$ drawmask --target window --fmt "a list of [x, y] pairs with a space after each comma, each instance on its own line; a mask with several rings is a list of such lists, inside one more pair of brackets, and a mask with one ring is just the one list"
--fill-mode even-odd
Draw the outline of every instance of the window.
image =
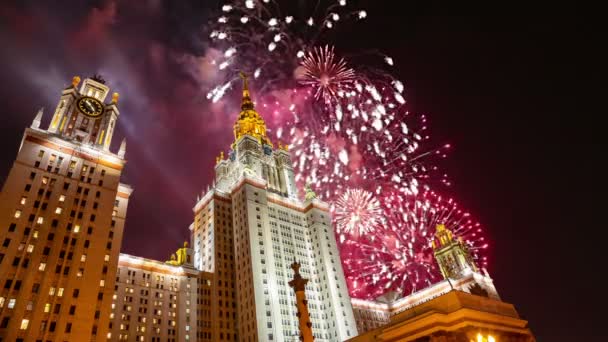
[[63, 296], [64, 288], [59, 288], [57, 294], [58, 297], [62, 297]]
[[61, 207], [57, 207], [55, 211], [56, 214], [61, 214], [62, 210], [62, 209]]
[[6, 306], [10, 309], [13, 309], [16, 303], [16, 299], [15, 298], [11, 298], [9, 301], [8, 306]]
[[27, 319], [22, 319], [20, 328], [21, 330], [25, 330], [27, 329], [29, 324], [29, 320]]
[[60, 202], [64, 202], [66, 197], [64, 196], [66, 195], [60, 195], [59, 200]]
[[81, 262], [85, 262], [86, 260], [86, 256], [87, 258], [86, 254], [83, 254], [81, 257]]
[[67, 323], [66, 326], [65, 332], [68, 333], [72, 332], [71, 331], [72, 325], [72, 323]]
[[14, 214], [15, 219], [16, 218], [20, 218], [22, 213], [22, 211], [20, 210], [16, 210]]
[[41, 262], [39, 266], [39, 271], [44, 271], [46, 267], [46, 263], [42, 262]]
[[42, 217], [38, 217], [37, 222], [37, 224], [42, 224], [44, 222], [44, 218]]
[[20, 203], [21, 205], [25, 205], [27, 201], [27, 197], [23, 196], [21, 199]]
[[80, 230], [80, 225], [75, 225], [74, 228], [74, 233], [78, 233]]
[[27, 248], [27, 253], [32, 253], [34, 249], [34, 245], [30, 244], [29, 244]]
[[69, 314], [72, 315], [76, 314], [75, 313], [76, 307], [75, 305], [71, 305], [69, 310]]
[[7, 328], [10, 318], [9, 317], [5, 317], [2, 320], [1, 324], [0, 322], [0, 328]]
[[79, 294], [79, 289], [74, 289], [73, 292], [73, 298], [78, 298]]

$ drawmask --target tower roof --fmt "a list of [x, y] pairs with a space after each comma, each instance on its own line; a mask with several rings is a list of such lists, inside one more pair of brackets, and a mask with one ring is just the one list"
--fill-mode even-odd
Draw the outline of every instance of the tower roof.
[[240, 76], [243, 80], [243, 91], [241, 107], [241, 111], [234, 126], [235, 141], [240, 139], [244, 135], [249, 135], [257, 139], [264, 144], [272, 145], [272, 144], [267, 136], [265, 121], [263, 119], [255, 109], [250, 94], [248, 84], [248, 76], [241, 71]]

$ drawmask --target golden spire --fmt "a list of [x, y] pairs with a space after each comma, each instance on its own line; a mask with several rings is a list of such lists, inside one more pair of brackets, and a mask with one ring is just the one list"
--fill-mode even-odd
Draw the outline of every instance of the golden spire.
[[240, 114], [234, 126], [235, 141], [240, 139], [244, 135], [248, 135], [254, 137], [262, 144], [266, 144], [272, 146], [272, 144], [267, 136], [266, 127], [265, 122], [255, 109], [250, 95], [248, 84], [248, 76], [244, 73], [240, 71], [240, 76], [243, 80], [243, 94]]
[[249, 110], [253, 110], [254, 106], [251, 100], [251, 99], [248, 86], [248, 76], [243, 72], [238, 73], [243, 80], [243, 92], [242, 103], [241, 107], [242, 111]]

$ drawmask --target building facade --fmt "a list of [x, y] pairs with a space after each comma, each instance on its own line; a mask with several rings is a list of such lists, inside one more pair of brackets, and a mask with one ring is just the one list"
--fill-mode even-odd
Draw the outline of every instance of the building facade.
[[194, 269], [191, 262], [176, 263], [162, 262], [124, 254], [120, 254], [115, 288], [110, 316], [108, 339], [118, 341], [143, 341], [160, 342], [197, 341], [198, 304], [197, 303], [200, 272]]
[[195, 266], [201, 270], [213, 273], [216, 293], [212, 297], [218, 298], [219, 338], [234, 341], [299, 341], [296, 299], [288, 284], [292, 276], [291, 263], [297, 260], [301, 265], [300, 273], [309, 280], [306, 291], [313, 332], [316, 341], [343, 341], [358, 334], [333, 232], [328, 204], [317, 199], [310, 191], [303, 202], [298, 197], [290, 156], [285, 146], [274, 147], [267, 135], [264, 120], [255, 110], [248, 91], [247, 80], [244, 76], [244, 87], [241, 111], [234, 127], [235, 140], [227, 158], [221, 154], [217, 161], [215, 185], [195, 204], [192, 231]]
[[0, 298], [0, 341], [106, 341], [110, 311], [128, 201], [132, 191], [130, 187], [120, 183], [120, 176], [125, 164], [125, 142], [117, 153], [112, 153], [109, 149], [118, 115], [118, 94], [114, 93], [110, 102], [105, 100], [110, 91], [101, 78], [89, 78], [80, 84], [80, 78], [75, 77], [71, 85], [63, 90], [50, 125], [46, 130], [41, 128], [42, 110], [37, 114], [30, 128], [26, 129], [15, 161], [3, 186], [0, 198]]

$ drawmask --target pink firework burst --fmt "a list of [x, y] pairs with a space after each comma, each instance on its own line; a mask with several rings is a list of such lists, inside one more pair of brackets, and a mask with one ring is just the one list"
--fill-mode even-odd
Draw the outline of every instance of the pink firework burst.
[[356, 78], [354, 70], [348, 67], [347, 64], [343, 58], [337, 58], [334, 52], [334, 48], [326, 45], [323, 47], [315, 47], [309, 51], [302, 60], [301, 65], [304, 69], [304, 73], [299, 82], [303, 85], [311, 87], [314, 91], [314, 95], [316, 99], [323, 99], [326, 104], [330, 104], [336, 101], [339, 92], [343, 92], [347, 88], [352, 85]]
[[460, 209], [454, 200], [442, 198], [430, 190], [417, 195], [392, 192], [379, 196], [379, 201], [386, 209], [386, 224], [381, 225], [364, 236], [353, 238], [348, 234], [340, 234], [339, 247], [351, 295], [360, 298], [375, 298], [390, 290], [398, 291], [406, 295], [428, 286], [442, 278], [433, 256], [432, 242], [437, 224], [443, 224], [466, 242], [478, 266], [485, 267], [487, 261], [480, 252], [488, 246], [483, 236], [480, 224], [474, 221], [468, 213]]
[[354, 236], [360, 236], [373, 231], [383, 221], [382, 217], [383, 213], [379, 202], [372, 193], [361, 189], [348, 189], [341, 197], [336, 200], [333, 210], [333, 218], [336, 225], [337, 234], [343, 233], [350, 234]]

